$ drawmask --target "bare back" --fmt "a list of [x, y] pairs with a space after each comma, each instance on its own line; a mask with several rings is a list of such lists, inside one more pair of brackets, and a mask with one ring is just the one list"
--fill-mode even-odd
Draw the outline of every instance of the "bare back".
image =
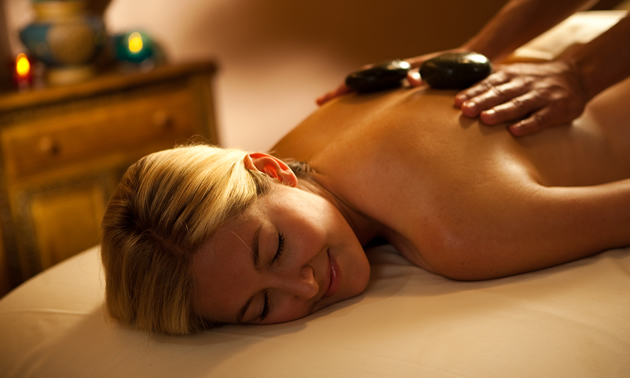
[[[440, 251], [456, 249], [458, 244], [478, 241], [489, 248], [505, 246], [516, 231], [510, 224], [510, 211], [519, 211], [520, 222], [535, 217], [526, 210], [539, 211], [537, 201], [531, 200], [540, 187], [583, 187], [630, 178], [630, 109], [623, 106], [623, 94], [630, 94], [630, 79], [602, 95], [606, 101], [595, 101], [587, 112], [573, 124], [548, 130], [526, 138], [513, 138], [503, 126], [489, 127], [463, 116], [453, 105], [453, 92], [424, 89], [400, 90], [388, 93], [345, 97], [321, 108], [290, 132], [271, 151], [281, 158], [291, 158], [309, 162], [317, 174], [318, 181], [360, 213], [384, 225], [384, 234], [410, 261], [431, 270], [438, 264]], [[536, 269], [535, 264], [525, 269]]]

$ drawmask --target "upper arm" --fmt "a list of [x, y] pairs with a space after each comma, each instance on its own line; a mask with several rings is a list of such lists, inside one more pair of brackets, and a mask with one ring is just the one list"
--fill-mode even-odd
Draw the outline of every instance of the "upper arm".
[[592, 255], [607, 249], [630, 245], [630, 179], [601, 185], [585, 187], [546, 187], [535, 184], [530, 184], [499, 191], [492, 195], [469, 197], [467, 205], [462, 207], [458, 213], [452, 211], [443, 227], [443, 234], [434, 245], [428, 262], [436, 272], [451, 278], [466, 280], [489, 279], [531, 271], [556, 265]]

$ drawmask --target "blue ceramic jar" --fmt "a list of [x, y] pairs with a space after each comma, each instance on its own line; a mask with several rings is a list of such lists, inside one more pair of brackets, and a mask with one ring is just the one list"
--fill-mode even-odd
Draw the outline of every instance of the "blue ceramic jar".
[[81, 81], [93, 75], [94, 73], [93, 61], [106, 41], [106, 35], [103, 23], [99, 17], [86, 13], [84, 1], [76, 0], [32, 0], [37, 16], [35, 21], [24, 28], [20, 33], [20, 39], [31, 54], [46, 65], [49, 71], [49, 77], [54, 84], [60, 84]]

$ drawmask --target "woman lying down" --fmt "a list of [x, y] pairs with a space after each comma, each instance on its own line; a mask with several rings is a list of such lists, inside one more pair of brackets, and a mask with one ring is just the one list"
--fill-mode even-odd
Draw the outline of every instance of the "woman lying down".
[[363, 247], [375, 239], [386, 239], [407, 259], [425, 270], [456, 280], [485, 280], [528, 272], [586, 257], [607, 249], [630, 245], [630, 112], [627, 108], [628, 80], [607, 94], [606, 105], [618, 111], [613, 115], [584, 116], [571, 124], [522, 138], [515, 138], [503, 127], [490, 127], [464, 117], [453, 105], [454, 91], [437, 91], [425, 87], [338, 98], [321, 107], [278, 142], [269, 154], [197, 145], [179, 147], [146, 156], [129, 168], [109, 203], [103, 223], [102, 257], [106, 274], [106, 303], [113, 318], [146, 330], [182, 335], [226, 323], [265, 324], [292, 321], [363, 292], [371, 272]]

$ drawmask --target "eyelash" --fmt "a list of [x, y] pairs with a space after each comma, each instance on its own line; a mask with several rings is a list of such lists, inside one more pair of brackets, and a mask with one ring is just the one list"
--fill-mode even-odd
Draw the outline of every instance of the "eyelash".
[[284, 250], [284, 246], [285, 240], [284, 235], [279, 233], [278, 239], [279, 237], [278, 244], [278, 249], [275, 255], [272, 260], [272, 263], [275, 263], [281, 256]]
[[269, 293], [265, 292], [264, 299], [264, 307], [262, 312], [260, 316], [261, 320], [264, 320], [267, 316], [269, 312], [268, 298], [268, 294]]
[[[278, 238], [278, 249], [272, 260], [272, 263], [275, 263], [281, 257], [284, 250], [284, 246], [285, 240], [284, 235], [279, 233]], [[268, 296], [268, 292], [265, 292], [264, 301], [264, 305], [263, 310], [260, 316], [261, 320], [264, 320], [267, 316], [270, 310], [269, 305]]]

